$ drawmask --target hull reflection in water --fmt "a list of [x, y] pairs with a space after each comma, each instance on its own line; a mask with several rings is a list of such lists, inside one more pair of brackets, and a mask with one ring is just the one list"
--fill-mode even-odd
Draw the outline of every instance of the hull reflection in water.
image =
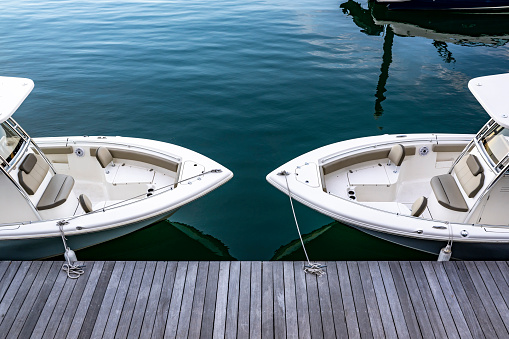
[[[437, 256], [432, 254], [425, 253], [393, 243], [388, 242], [366, 234], [353, 228], [348, 227], [338, 222], [333, 222], [310, 233], [302, 235], [309, 256], [311, 261], [338, 260], [401, 260], [402, 257], [408, 260], [436, 260]], [[301, 261], [306, 260], [299, 237], [289, 243], [280, 247], [275, 253], [271, 260], [294, 261]]]
[[159, 260], [165, 261], [190, 260], [237, 260], [230, 255], [228, 247], [224, 245], [221, 241], [209, 235], [205, 234], [191, 226], [176, 222], [172, 222], [168, 220], [164, 220], [148, 227], [111, 241], [78, 251], [77, 255], [80, 260], [140, 260], [144, 261]]
[[441, 42], [467, 46], [483, 46], [496, 47], [504, 45], [509, 41], [509, 12], [495, 14], [465, 13], [426, 12], [426, 15], [418, 11], [404, 11], [392, 12], [376, 4], [372, 4], [371, 8], [375, 24], [379, 26], [389, 25], [396, 35], [404, 37], [422, 37]]

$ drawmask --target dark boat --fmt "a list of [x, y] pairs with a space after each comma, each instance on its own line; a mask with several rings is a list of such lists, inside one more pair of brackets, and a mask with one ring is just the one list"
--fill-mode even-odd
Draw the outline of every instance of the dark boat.
[[386, 5], [387, 8], [391, 10], [436, 10], [440, 11], [444, 10], [451, 11], [465, 11], [486, 12], [509, 11], [509, 0], [375, 0], [377, 3]]

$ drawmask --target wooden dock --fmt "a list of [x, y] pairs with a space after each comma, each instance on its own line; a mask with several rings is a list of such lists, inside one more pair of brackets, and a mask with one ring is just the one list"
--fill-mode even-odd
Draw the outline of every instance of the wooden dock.
[[0, 262], [0, 338], [479, 338], [509, 338], [509, 265], [505, 262], [327, 262], [327, 274], [320, 277], [303, 273], [304, 262], [86, 262], [86, 273], [78, 279], [69, 279], [61, 269], [62, 262], [5, 262]]

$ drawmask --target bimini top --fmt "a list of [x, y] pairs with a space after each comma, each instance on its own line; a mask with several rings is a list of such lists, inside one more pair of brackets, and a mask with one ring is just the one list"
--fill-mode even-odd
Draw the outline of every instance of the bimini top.
[[32, 90], [34, 86], [33, 80], [25, 78], [5, 77], [0, 77], [0, 124], [10, 118]]
[[509, 73], [501, 74], [475, 78], [469, 81], [468, 86], [475, 97], [487, 112], [497, 123], [505, 128], [509, 128]]

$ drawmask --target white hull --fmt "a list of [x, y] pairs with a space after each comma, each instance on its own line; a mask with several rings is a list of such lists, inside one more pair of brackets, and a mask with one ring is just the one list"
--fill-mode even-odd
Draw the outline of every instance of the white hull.
[[[401, 135], [386, 135], [349, 140], [322, 147], [291, 160], [267, 175], [267, 180], [278, 189], [287, 194], [289, 189], [292, 197], [307, 206], [336, 220], [382, 238], [407, 246], [438, 254], [438, 250], [452, 237], [453, 241], [453, 257], [462, 257], [471, 259], [489, 257], [500, 259], [509, 257], [504, 250], [509, 247], [509, 229], [507, 222], [491, 224], [458, 221], [469, 213], [450, 212], [447, 218], [440, 218], [440, 207], [437, 203], [429, 208], [433, 216], [427, 211], [420, 217], [410, 216], [411, 203], [420, 196], [429, 197], [433, 195], [429, 181], [433, 176], [447, 173], [454, 160], [474, 135], [438, 134]], [[359, 164], [351, 161], [340, 169], [324, 175], [323, 166], [347, 159], [353, 159], [358, 155], [389, 148], [395, 144], [401, 144], [407, 147], [416, 149], [415, 153], [408, 157], [400, 168], [390, 167], [385, 159], [368, 160]], [[456, 252], [457, 248], [483, 248], [483, 252], [467, 251], [460, 256]], [[505, 211], [501, 211], [500, 215], [491, 218], [505, 219]], [[425, 155], [418, 153], [424, 146], [427, 151]], [[283, 171], [290, 172], [288, 176], [277, 175]], [[467, 200], [469, 208], [475, 203]], [[352, 188], [353, 195], [346, 193]], [[489, 255], [491, 247], [494, 256]], [[491, 173], [485, 172], [488, 178]]]
[[[6, 222], [0, 225], [0, 260], [25, 260], [49, 257], [63, 253], [64, 249], [58, 222], [63, 220], [67, 222], [62, 229], [67, 239], [68, 246], [74, 250], [95, 245], [132, 232], [167, 217], [184, 205], [210, 192], [228, 181], [233, 175], [231, 171], [212, 160], [196, 152], [174, 145], [151, 140], [117, 137], [63, 137], [34, 139], [58, 172], [71, 176], [76, 180], [71, 194], [64, 204], [57, 207], [39, 212], [43, 220], [26, 223]], [[123, 158], [114, 160], [107, 168], [101, 168], [92, 154], [100, 146], [119, 152]], [[81, 209], [77, 196], [84, 192], [93, 202], [93, 213], [86, 213]], [[175, 163], [175, 171], [166, 169], [167, 165], [165, 161]], [[149, 163], [143, 163], [144, 158], [149, 159]], [[37, 199], [35, 194], [31, 199]]]

